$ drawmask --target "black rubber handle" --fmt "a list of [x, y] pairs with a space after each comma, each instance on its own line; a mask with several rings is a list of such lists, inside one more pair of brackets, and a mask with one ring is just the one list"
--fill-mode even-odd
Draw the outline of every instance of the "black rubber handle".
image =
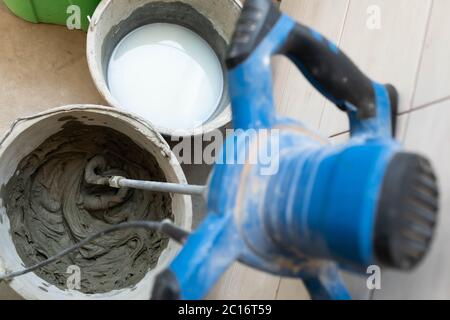
[[[297, 66], [313, 86], [343, 111], [356, 111], [358, 119], [367, 119], [375, 116], [377, 111], [377, 102], [373, 82], [342, 52], [331, 42], [316, 32], [307, 27], [297, 23], [289, 33], [285, 45], [278, 53], [287, 55]], [[280, 19], [281, 13], [270, 0], [247, 0], [242, 11], [241, 17], [238, 21], [232, 42], [230, 46], [227, 61], [228, 68], [233, 69], [251, 56], [252, 53]], [[389, 94], [392, 111], [396, 112], [397, 91], [393, 87], [387, 84], [386, 88]]]
[[159, 231], [164, 234], [168, 236], [180, 244], [184, 244], [184, 243], [188, 238], [190, 236], [190, 232], [187, 231], [175, 225], [172, 221], [168, 220], [164, 220], [161, 224]]
[[271, 30], [278, 20], [281, 15], [280, 11], [275, 6], [270, 0], [246, 0], [239, 19], [236, 26], [232, 41], [229, 48], [226, 62], [228, 69], [232, 69], [240, 64], [249, 57], [256, 48]]
[[291, 31], [282, 53], [290, 57], [302, 72], [317, 89], [341, 109], [345, 111], [349, 111], [356, 107], [358, 118], [363, 119], [369, 118], [376, 115], [376, 98], [373, 83], [350, 59], [331, 42], [309, 28], [298, 23], [295, 28]]
[[156, 276], [152, 292], [151, 293], [151, 300], [181, 300], [181, 293], [178, 281], [174, 273], [170, 269], [166, 269]]

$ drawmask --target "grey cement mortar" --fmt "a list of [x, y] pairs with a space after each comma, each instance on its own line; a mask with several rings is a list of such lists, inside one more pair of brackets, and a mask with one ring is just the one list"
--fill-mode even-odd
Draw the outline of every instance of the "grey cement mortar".
[[[60, 132], [52, 136], [19, 163], [15, 174], [1, 192], [11, 224], [12, 237], [19, 255], [27, 266], [40, 262], [94, 233], [111, 225], [127, 221], [142, 220], [160, 220], [172, 217], [170, 195], [132, 190], [112, 204], [107, 201], [94, 206], [96, 197], [117, 199], [117, 190], [108, 187], [88, 185], [84, 179], [84, 169], [89, 160], [101, 154], [107, 161], [107, 168], [100, 174], [119, 174], [133, 179], [165, 181], [164, 175], [152, 155], [138, 146], [130, 139], [117, 131], [104, 127], [84, 125], [75, 121], [68, 121]], [[38, 276], [62, 289], [66, 289], [68, 265], [77, 265], [81, 270], [81, 291], [85, 293], [101, 293], [132, 286], [138, 283], [151, 268], [155, 266], [161, 252], [168, 245], [168, 239], [159, 234], [141, 230], [124, 230], [101, 238], [70, 255], [36, 272]]]

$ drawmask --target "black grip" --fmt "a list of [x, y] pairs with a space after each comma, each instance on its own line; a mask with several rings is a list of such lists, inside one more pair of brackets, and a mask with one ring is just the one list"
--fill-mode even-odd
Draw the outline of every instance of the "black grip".
[[247, 0], [244, 6], [240, 17], [237, 23], [233, 38], [229, 48], [226, 64], [229, 69], [232, 69], [240, 64], [250, 56], [253, 51], [261, 42], [277, 22], [281, 15], [280, 11], [275, 6], [270, 0]]
[[175, 225], [169, 220], [162, 222], [159, 231], [168, 236], [172, 239], [181, 244], [185, 244], [184, 243], [190, 235], [190, 232], [180, 228]]
[[348, 112], [351, 106], [357, 109], [358, 118], [363, 119], [369, 118], [376, 115], [376, 98], [373, 83], [352, 61], [331, 42], [306, 26], [299, 24], [290, 32], [290, 34], [282, 52], [292, 59], [312, 84], [324, 95], [341, 109]]
[[179, 284], [177, 279], [174, 273], [170, 269], [166, 269], [156, 276], [155, 281], [151, 295], [151, 300], [181, 300], [181, 292]]
[[439, 189], [436, 174], [429, 160], [419, 155], [411, 153], [398, 153], [391, 160], [385, 174], [383, 183], [379, 198], [374, 235], [374, 245], [375, 255], [379, 263], [385, 266], [402, 270], [411, 270], [417, 266], [431, 249], [432, 242], [436, 235], [439, 212]]

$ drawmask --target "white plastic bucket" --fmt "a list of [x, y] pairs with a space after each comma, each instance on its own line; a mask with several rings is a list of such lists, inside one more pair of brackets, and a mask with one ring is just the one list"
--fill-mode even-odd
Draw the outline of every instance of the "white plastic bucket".
[[[169, 136], [189, 136], [207, 133], [226, 125], [231, 121], [231, 113], [226, 76], [226, 70], [224, 62], [228, 45], [231, 40], [237, 20], [240, 14], [242, 6], [241, 2], [237, 0], [138, 0], [124, 1], [102, 0], [92, 17], [87, 39], [87, 55], [90, 71], [95, 84], [102, 95], [111, 106], [127, 110], [114, 97], [108, 88], [107, 73], [108, 64], [113, 51], [117, 44], [128, 34], [141, 26], [153, 23], [167, 23], [178, 24], [193, 31], [205, 40], [215, 52], [221, 62], [224, 79], [224, 85], [222, 97], [210, 118], [195, 128], [176, 130], [152, 124], [161, 134]], [[151, 122], [153, 119], [145, 119]]]
[[[178, 161], [161, 135], [154, 130], [147, 122], [135, 116], [125, 113], [113, 108], [91, 105], [71, 105], [52, 110], [29, 117], [18, 119], [12, 126], [0, 142], [0, 185], [5, 186], [16, 171], [17, 167], [21, 160], [32, 152], [48, 138], [61, 130], [65, 123], [74, 119], [86, 125], [105, 126], [126, 135], [139, 146], [153, 155], [168, 182], [179, 183], [186, 183], [186, 179]], [[141, 281], [132, 287], [99, 294], [85, 294], [81, 292], [72, 290], [63, 290], [43, 280], [34, 273], [30, 273], [14, 279], [8, 285], [25, 299], [149, 299], [155, 275], [168, 266], [179, 250], [179, 245], [171, 240], [159, 257], [157, 266], [148, 272]], [[0, 273], [22, 270], [24, 265], [17, 252], [10, 233], [10, 224], [3, 199], [0, 199]], [[192, 227], [192, 207], [191, 198], [187, 196], [173, 195], [172, 200], [172, 211], [176, 225], [188, 230]]]

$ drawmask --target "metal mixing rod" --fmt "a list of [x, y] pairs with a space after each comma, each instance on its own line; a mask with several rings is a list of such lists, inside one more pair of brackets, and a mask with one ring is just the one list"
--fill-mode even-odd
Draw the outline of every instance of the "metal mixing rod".
[[90, 184], [99, 185], [103, 185], [118, 189], [127, 188], [143, 190], [147, 191], [160, 192], [180, 194], [205, 196], [207, 188], [206, 186], [161, 182], [151, 181], [134, 180], [119, 176], [105, 176], [97, 173], [106, 170], [106, 161], [104, 157], [99, 155], [91, 159], [88, 163], [85, 169], [85, 181]]

